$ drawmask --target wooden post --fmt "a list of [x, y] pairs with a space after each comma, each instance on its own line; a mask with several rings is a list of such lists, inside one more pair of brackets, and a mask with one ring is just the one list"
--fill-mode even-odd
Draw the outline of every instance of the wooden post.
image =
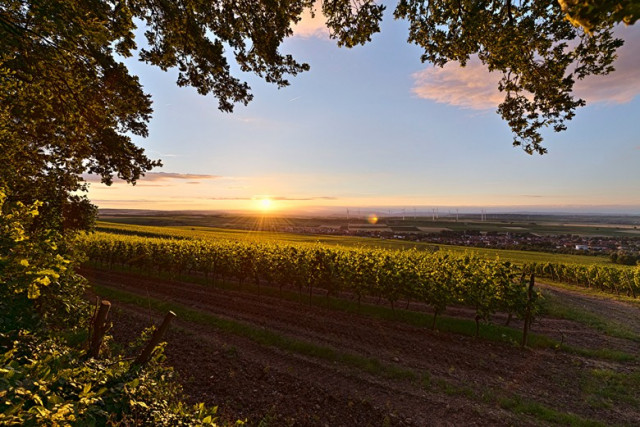
[[158, 344], [159, 344], [168, 328], [170, 323], [176, 316], [175, 312], [169, 311], [166, 315], [162, 323], [158, 329], [154, 333], [150, 341], [149, 342], [134, 362], [135, 365], [143, 365], [147, 363], [150, 358], [153, 351]]
[[112, 304], [106, 300], [102, 300], [98, 311], [93, 321], [92, 333], [90, 339], [90, 345], [88, 355], [96, 359], [99, 355], [101, 345], [107, 328], [106, 320]]
[[535, 281], [535, 275], [532, 273], [530, 277], [530, 280], [528, 288], [527, 297], [527, 304], [525, 314], [524, 325], [523, 330], [522, 349], [527, 345], [528, 333], [531, 326], [531, 307], [533, 295], [533, 289]]

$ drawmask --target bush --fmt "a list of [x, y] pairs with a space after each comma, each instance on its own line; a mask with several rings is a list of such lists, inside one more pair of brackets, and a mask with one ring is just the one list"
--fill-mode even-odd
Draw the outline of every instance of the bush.
[[85, 281], [74, 273], [74, 260], [78, 258], [66, 239], [71, 238], [37, 226], [35, 222], [39, 212], [39, 203], [27, 206], [19, 202], [8, 204], [5, 190], [0, 187], [0, 315], [0, 425], [32, 426], [49, 425], [214, 425], [216, 408], [207, 408], [203, 405], [187, 406], [181, 402], [181, 389], [173, 380], [173, 370], [162, 365], [163, 355], [161, 347], [144, 367], [136, 366], [117, 354], [99, 360], [87, 357], [86, 334], [90, 313], [88, 304], [82, 297], [85, 290]]

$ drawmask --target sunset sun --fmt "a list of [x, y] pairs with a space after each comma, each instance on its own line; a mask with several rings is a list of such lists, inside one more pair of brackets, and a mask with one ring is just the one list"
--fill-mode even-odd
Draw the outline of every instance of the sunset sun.
[[273, 200], [268, 197], [264, 197], [257, 200], [258, 205], [258, 209], [264, 212], [272, 211], [273, 207]]

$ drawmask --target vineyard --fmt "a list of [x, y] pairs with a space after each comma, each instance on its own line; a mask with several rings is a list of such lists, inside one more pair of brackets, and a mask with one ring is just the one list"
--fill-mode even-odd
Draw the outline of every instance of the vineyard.
[[[137, 226], [131, 230], [80, 235], [77, 245], [88, 261], [83, 272], [100, 295], [119, 302], [121, 314], [113, 318], [115, 339], [128, 340], [139, 324], [148, 322], [149, 311], [176, 311], [180, 330], [168, 333], [167, 357], [185, 379], [181, 382], [196, 399], [221, 406], [221, 420], [248, 419], [254, 423], [321, 425], [324, 419], [332, 425], [422, 425], [429, 418], [463, 424], [478, 422], [478, 414], [488, 423], [529, 425], [550, 424], [597, 425], [588, 420], [622, 420], [631, 424], [640, 416], [630, 403], [618, 408], [603, 406], [592, 414], [593, 401], [605, 406], [610, 383], [628, 402], [637, 402], [637, 344], [640, 340], [640, 326], [634, 321], [623, 331], [600, 319], [597, 333], [574, 320], [551, 318], [546, 310], [559, 304], [558, 295], [573, 301], [571, 307], [599, 307], [602, 303], [537, 287], [529, 293], [529, 274], [623, 296], [637, 297], [640, 269], [552, 262], [519, 264], [474, 253], [423, 248], [395, 249], [282, 240], [228, 230], [197, 239], [198, 230], [178, 230]], [[520, 351], [522, 332], [530, 330], [534, 334], [526, 352]], [[605, 360], [609, 369], [585, 369], [583, 363], [598, 364]], [[638, 310], [622, 311], [616, 321], [624, 322]], [[614, 303], [603, 310], [619, 310]], [[543, 319], [531, 325], [532, 318]]]
[[364, 297], [388, 301], [393, 308], [399, 300], [421, 302], [433, 308], [434, 319], [450, 305], [462, 305], [474, 308], [476, 320], [487, 320], [498, 311], [523, 318], [529, 301], [533, 312], [537, 311], [536, 301], [530, 301], [522, 269], [510, 263], [480, 258], [472, 254], [458, 255], [442, 252], [396, 251], [381, 249], [336, 248], [323, 245], [295, 245], [270, 242], [263, 243], [222, 240], [215, 241], [160, 239], [98, 233], [84, 237], [82, 241], [83, 250], [92, 262], [108, 267], [121, 266], [131, 267], [147, 272], [165, 272], [175, 277], [197, 274], [212, 282], [219, 280], [233, 280], [241, 285], [246, 282], [292, 287], [311, 296], [316, 291], [322, 291], [331, 296], [346, 294], [353, 295], [360, 302]]
[[86, 236], [81, 240], [84, 250], [91, 261], [110, 266], [117, 265], [177, 275], [199, 274], [214, 282], [219, 279], [232, 279], [240, 283], [250, 281], [258, 285], [262, 283], [294, 286], [301, 292], [312, 294], [314, 290], [322, 290], [331, 295], [347, 292], [359, 298], [368, 297], [387, 300], [392, 306], [399, 300], [421, 301], [433, 308], [436, 315], [452, 304], [461, 304], [475, 308], [480, 319], [488, 319], [496, 310], [521, 316], [527, 301], [526, 290], [522, 275], [528, 272], [540, 277], [635, 298], [640, 294], [640, 267], [634, 268], [544, 262], [520, 265], [504, 261], [487, 259], [472, 252], [460, 253], [441, 251], [396, 250], [377, 248], [347, 248], [318, 244], [223, 239], [161, 238], [119, 235], [100, 232]]

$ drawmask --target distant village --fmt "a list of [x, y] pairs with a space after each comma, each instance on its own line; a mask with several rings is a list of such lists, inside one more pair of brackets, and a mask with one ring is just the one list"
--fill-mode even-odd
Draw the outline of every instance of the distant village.
[[568, 254], [607, 255], [618, 252], [627, 252], [633, 254], [640, 254], [640, 237], [623, 237], [583, 236], [567, 234], [553, 235], [540, 235], [528, 232], [463, 230], [465, 231], [439, 230], [422, 231], [422, 227], [406, 226], [378, 227], [359, 224], [354, 226], [341, 225], [327, 226], [294, 226], [290, 225], [278, 227], [277, 231], [305, 234], [345, 235], [385, 239], [392, 239], [448, 245], [504, 249], [526, 250]]

